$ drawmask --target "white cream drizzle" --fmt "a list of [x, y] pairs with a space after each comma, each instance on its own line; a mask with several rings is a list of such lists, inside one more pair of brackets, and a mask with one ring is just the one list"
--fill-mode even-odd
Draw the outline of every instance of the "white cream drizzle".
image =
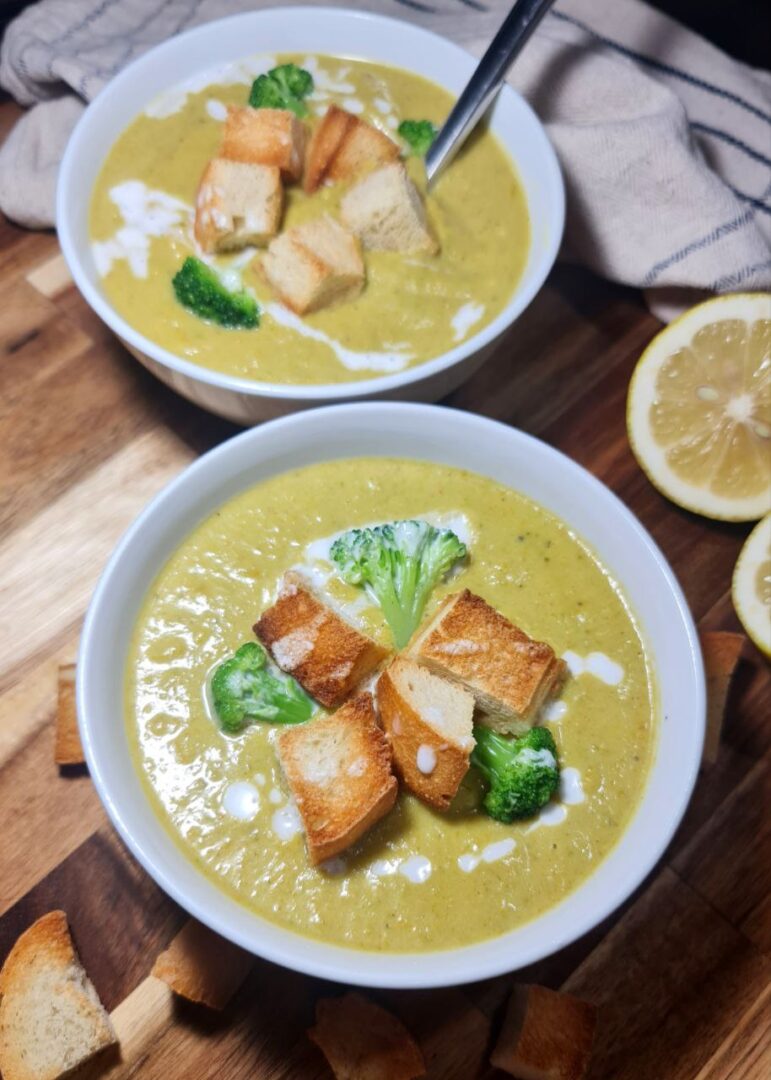
[[151, 238], [163, 236], [174, 236], [181, 240], [185, 240], [185, 229], [189, 227], [192, 216], [192, 207], [166, 192], [149, 188], [142, 180], [131, 179], [114, 186], [109, 190], [109, 197], [119, 211], [124, 223], [110, 239], [92, 242], [92, 252], [98, 274], [103, 277], [111, 271], [114, 262], [125, 260], [134, 276], [138, 278], [146, 278], [148, 273], [148, 262]]
[[560, 775], [559, 800], [562, 804], [571, 805], [576, 805], [584, 802], [586, 797], [583, 789], [581, 775], [578, 769], [571, 767], [562, 768]]
[[568, 712], [568, 708], [564, 701], [557, 700], [550, 702], [542, 708], [541, 713], [542, 718], [548, 722], [560, 722]]
[[437, 761], [437, 756], [434, 748], [425, 744], [421, 744], [418, 748], [416, 755], [416, 765], [419, 771], [425, 775], [429, 775], [433, 773], [436, 767]]
[[217, 121], [224, 121], [227, 117], [227, 106], [221, 101], [212, 98], [206, 101], [206, 111], [211, 118]]
[[618, 685], [624, 678], [624, 668], [601, 652], [591, 652], [585, 657], [569, 649], [562, 656], [573, 676], [588, 674], [592, 675], [608, 685], [613, 686]]
[[240, 820], [250, 820], [255, 817], [259, 809], [259, 790], [249, 782], [239, 781], [229, 785], [223, 794], [222, 803], [224, 809], [230, 816]]
[[489, 864], [504, 858], [516, 848], [516, 841], [512, 838], [505, 838], [487, 845], [481, 852], [472, 852], [463, 854], [457, 858], [458, 868], [467, 873], [471, 873], [482, 861]]
[[264, 55], [211, 67], [170, 88], [154, 98], [145, 108], [145, 115], [154, 119], [163, 119], [179, 111], [185, 104], [189, 95], [198, 93], [213, 85], [249, 85], [259, 75], [265, 73], [275, 66], [275, 57]]
[[349, 349], [322, 331], [312, 327], [284, 306], [276, 302], [269, 302], [264, 309], [276, 323], [285, 328], [294, 330], [302, 336], [323, 343], [330, 347], [339, 361], [351, 371], [369, 370], [387, 373], [395, 373], [403, 370], [415, 354], [405, 351], [405, 346], [398, 346], [392, 351], [379, 351], [361, 352]]
[[353, 114], [358, 115], [364, 112], [364, 104], [357, 98], [353, 97], [349, 97], [343, 100], [343, 108]]
[[427, 857], [420, 855], [412, 855], [399, 865], [398, 872], [413, 884], [421, 884], [428, 880], [432, 872], [432, 865], [430, 861]]
[[319, 866], [320, 869], [330, 876], [339, 876], [346, 872], [347, 867], [347, 863], [345, 859], [339, 856], [335, 856], [323, 861]]
[[291, 800], [275, 811], [272, 817], [272, 828], [277, 837], [284, 843], [303, 831], [302, 823], [299, 812], [295, 804]]
[[485, 310], [485, 305], [473, 302], [467, 302], [458, 308], [451, 320], [451, 325], [454, 332], [454, 340], [456, 343], [462, 341], [468, 334], [472, 326], [478, 322], [484, 314]]
[[271, 804], [276, 805], [280, 805], [284, 800], [284, 796], [281, 790], [277, 787], [273, 787], [270, 792], [268, 797]]

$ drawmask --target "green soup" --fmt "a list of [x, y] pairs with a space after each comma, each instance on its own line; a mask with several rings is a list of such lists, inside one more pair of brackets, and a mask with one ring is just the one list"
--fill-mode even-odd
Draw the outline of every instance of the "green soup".
[[[165, 94], [121, 134], [108, 155], [91, 195], [90, 225], [94, 255], [107, 298], [128, 323], [168, 351], [204, 367], [242, 378], [289, 384], [321, 384], [366, 379], [406, 369], [450, 350], [491, 322], [507, 304], [527, 262], [530, 239], [526, 201], [513, 165], [494, 136], [484, 130], [471, 139], [427, 198], [428, 216], [442, 247], [438, 256], [366, 252], [367, 286], [358, 298], [298, 319], [278, 304], [258, 272], [260, 253], [254, 249], [212, 259], [233, 286], [248, 287], [257, 298], [263, 313], [259, 329], [230, 331], [200, 320], [177, 303], [170, 282], [187, 255], [193, 254], [192, 211], [198, 181], [208, 160], [217, 154], [226, 104], [246, 104], [253, 73], [291, 59], [313, 70], [316, 88], [310, 101], [309, 125], [333, 102], [364, 117], [399, 142], [395, 129], [403, 118], [444, 120], [454, 101], [444, 89], [412, 73], [375, 64], [329, 57], [262, 58], [213, 73], [210, 86], [203, 78], [188, 92], [184, 88]], [[296, 185], [287, 187], [283, 228], [328, 212], [335, 214], [346, 185], [336, 184], [308, 196]], [[407, 163], [414, 180], [425, 190], [423, 162], [413, 156]]]
[[[424, 463], [381, 458], [327, 462], [275, 477], [232, 499], [193, 531], [163, 569], [144, 603], [134, 634], [126, 674], [126, 720], [132, 753], [149, 798], [161, 821], [202, 873], [256, 914], [307, 936], [352, 947], [394, 951], [428, 950], [466, 945], [511, 930], [557, 904], [582, 882], [617, 843], [638, 803], [648, 774], [657, 723], [653, 682], [641, 636], [625, 597], [591, 550], [558, 519], [523, 496], [476, 474]], [[543, 719], [556, 739], [564, 778], [559, 797], [536, 818], [504, 826], [479, 812], [480, 782], [472, 768], [447, 814], [436, 813], [402, 790], [394, 810], [331, 867], [310, 867], [302, 835], [286, 828], [291, 806], [273, 745], [275, 728], [258, 722], [236, 737], [225, 737], [210, 714], [205, 689], [209, 672], [242, 642], [253, 639], [251, 625], [274, 598], [279, 577], [299, 564], [330, 597], [382, 643], [391, 644], [382, 616], [361, 591], [340, 582], [323, 556], [326, 538], [349, 527], [411, 517], [447, 522], [467, 537], [471, 559], [459, 575], [436, 590], [426, 618], [447, 592], [468, 586], [529, 633], [567, 656], [575, 673]]]

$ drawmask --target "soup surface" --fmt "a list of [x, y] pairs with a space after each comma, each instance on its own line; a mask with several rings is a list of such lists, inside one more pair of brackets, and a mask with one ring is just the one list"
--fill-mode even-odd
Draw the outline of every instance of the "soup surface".
[[[425, 463], [379, 458], [318, 464], [268, 480], [226, 503], [188, 537], [158, 576], [138, 618], [127, 666], [126, 707], [129, 743], [150, 800], [162, 822], [204, 874], [259, 915], [308, 936], [353, 947], [394, 951], [428, 950], [466, 945], [510, 930], [556, 904], [587, 877], [618, 840], [638, 802], [648, 773], [656, 726], [653, 683], [638, 629], [621, 592], [590, 550], [563, 523], [523, 496], [479, 475]], [[546, 708], [543, 719], [556, 739], [562, 771], [560, 794], [533, 819], [504, 825], [478, 812], [481, 785], [472, 768], [447, 814], [436, 813], [402, 790], [395, 808], [345, 855], [318, 869], [309, 866], [296, 812], [286, 790], [273, 744], [276, 728], [257, 722], [234, 738], [222, 733], [210, 711], [205, 687], [211, 670], [244, 641], [253, 640], [251, 625], [274, 598], [279, 578], [288, 568], [299, 565], [332, 600], [383, 644], [391, 644], [381, 613], [362, 592], [339, 581], [326, 557], [331, 536], [350, 527], [412, 517], [450, 526], [470, 545], [469, 564], [436, 591], [426, 618], [444, 594], [468, 586], [537, 639], [548, 641], [568, 662], [572, 673], [559, 699]]]
[[[333, 103], [370, 121], [398, 142], [396, 130], [401, 119], [428, 119], [440, 124], [454, 99], [441, 87], [406, 71], [370, 63], [324, 57], [260, 57], [208, 73], [153, 102], [117, 139], [103, 166], [91, 196], [90, 225], [94, 258], [108, 299], [125, 320], [150, 339], [184, 359], [236, 377], [287, 384], [317, 384], [359, 380], [400, 371], [450, 350], [493, 320], [507, 304], [527, 262], [530, 239], [525, 198], [512, 163], [494, 136], [485, 130], [472, 137], [427, 199], [428, 217], [442, 247], [439, 256], [378, 251], [365, 253], [367, 283], [360, 297], [300, 318], [276, 301], [258, 272], [259, 250], [250, 247], [237, 254], [208, 257], [231, 288], [247, 287], [257, 298], [263, 315], [256, 329], [225, 329], [199, 319], [177, 303], [171, 282], [186, 256], [197, 252], [192, 233], [193, 202], [203, 167], [216, 154], [227, 104], [246, 104], [253, 77], [280, 62], [294, 61], [312, 72], [316, 89], [308, 100], [310, 125]], [[330, 211], [334, 216], [347, 185], [337, 183], [308, 196], [296, 185], [287, 187], [283, 229]], [[414, 180], [425, 191], [423, 161], [413, 156], [407, 163]]]

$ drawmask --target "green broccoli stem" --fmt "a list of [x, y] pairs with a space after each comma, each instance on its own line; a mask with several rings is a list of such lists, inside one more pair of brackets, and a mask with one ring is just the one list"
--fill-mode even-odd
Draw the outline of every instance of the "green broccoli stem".
[[473, 731], [475, 746], [471, 756], [471, 761], [483, 774], [488, 781], [501, 770], [510, 764], [514, 756], [515, 742], [482, 725], [475, 725]]

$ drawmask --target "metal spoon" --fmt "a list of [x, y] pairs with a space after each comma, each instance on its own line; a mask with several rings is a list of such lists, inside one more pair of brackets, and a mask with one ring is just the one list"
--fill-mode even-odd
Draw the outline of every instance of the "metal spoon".
[[433, 183], [442, 169], [453, 157], [492, 102], [500, 87], [510, 66], [555, 0], [517, 0], [483, 57], [438, 134], [426, 156], [426, 169], [429, 186]]

